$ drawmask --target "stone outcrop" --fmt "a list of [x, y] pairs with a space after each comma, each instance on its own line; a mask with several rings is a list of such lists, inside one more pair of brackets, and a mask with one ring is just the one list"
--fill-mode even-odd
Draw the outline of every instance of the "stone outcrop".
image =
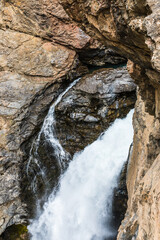
[[84, 1], [60, 0], [69, 15], [91, 36], [103, 42], [104, 45], [114, 48], [129, 59], [128, 65], [128, 69], [132, 77], [136, 82], [139, 87], [138, 98], [136, 105], [134, 117], [134, 130], [133, 153], [129, 164], [127, 180], [128, 196], [128, 209], [120, 227], [118, 237], [119, 240], [134, 239], [139, 240], [143, 239], [152, 240], [156, 240], [160, 239], [159, 217], [159, 208], [160, 204], [158, 182], [159, 184], [158, 162], [160, 150], [159, 140], [160, 138], [159, 132], [160, 122], [159, 118], [160, 114], [160, 102], [159, 98], [160, 94], [160, 30], [159, 26], [160, 22], [160, 4], [159, 0], [149, 0], [137, 1], [133, 0], [99, 1]]
[[56, 127], [58, 139], [59, 139], [63, 147], [72, 155], [77, 151], [83, 150], [85, 146], [95, 141], [100, 134], [107, 129], [114, 120], [119, 117], [121, 118], [125, 116], [134, 105], [136, 98], [136, 86], [128, 73], [126, 67], [122, 67], [124, 68], [110, 69], [111, 68], [98, 70], [81, 78], [79, 82], [70, 90], [66, 93], [62, 100], [57, 106], [55, 110], [57, 122]]

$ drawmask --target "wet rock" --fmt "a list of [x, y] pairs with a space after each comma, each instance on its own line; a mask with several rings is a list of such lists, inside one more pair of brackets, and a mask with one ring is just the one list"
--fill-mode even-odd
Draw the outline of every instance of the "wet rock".
[[107, 48], [102, 45], [98, 46], [97, 48], [93, 46], [92, 48], [91, 44], [89, 47], [84, 50], [81, 50], [79, 53], [79, 57], [81, 61], [85, 64], [93, 66], [104, 66], [108, 64], [117, 64], [124, 63], [128, 60], [126, 58], [120, 55], [115, 51]]
[[0, 85], [0, 96], [1, 100], [0, 105], [0, 193], [0, 219], [2, 219], [0, 227], [0, 234], [8, 227], [14, 224], [27, 224], [27, 215], [28, 217], [26, 202], [22, 193], [27, 185], [25, 180], [26, 174], [27, 153], [29, 145], [29, 139], [37, 133], [49, 107], [52, 102], [64, 88], [68, 85], [70, 80], [75, 76], [80, 65], [75, 52], [63, 46], [53, 43], [45, 41], [41, 38], [10, 30], [5, 30], [0, 29]]
[[105, 129], [109, 127], [112, 122], [118, 117], [123, 117], [127, 114], [130, 109], [134, 107], [136, 96], [135, 92], [136, 86], [133, 81], [130, 77], [125, 67], [124, 68], [114, 69], [103, 69], [96, 71], [91, 74], [87, 75], [80, 80], [73, 88], [66, 93], [62, 100], [57, 106], [55, 111], [56, 115], [57, 123], [56, 125], [58, 138], [65, 149], [72, 155], [76, 152], [82, 150], [86, 146], [95, 140]]
[[22, 225], [18, 224], [20, 225], [12, 225], [12, 226], [7, 228], [5, 232], [1, 235], [0, 240], [29, 240], [29, 236], [28, 231], [26, 226]]
[[128, 153], [128, 156], [119, 176], [117, 180], [117, 185], [113, 192], [112, 209], [112, 215], [110, 223], [109, 223], [111, 228], [115, 234], [115, 239], [117, 236], [119, 226], [120, 228], [121, 223], [124, 218], [125, 214], [126, 214], [128, 197], [127, 186], [127, 181], [126, 183], [127, 177], [128, 166], [129, 164], [131, 159], [133, 148], [133, 142], [130, 146]]
[[[26, 170], [31, 143], [37, 134], [50, 105], [55, 99], [68, 85], [70, 81], [88, 72], [87, 66], [80, 62], [78, 55], [82, 49], [97, 51], [96, 56], [101, 52], [102, 45], [95, 41], [72, 21], [57, 0], [53, 1], [49, 0], [35, 1], [23, 1], [2, 0], [0, 3], [0, 96], [1, 100], [0, 105], [0, 188], [1, 192], [0, 197], [0, 219], [4, 220], [0, 223], [0, 234], [8, 227], [13, 224], [26, 224], [28, 213], [26, 203], [31, 206], [31, 191], [27, 193], [30, 183], [26, 176]], [[96, 62], [104, 62], [105, 54], [101, 54], [104, 56], [98, 56]], [[43, 188], [42, 180], [39, 176], [39, 189]], [[51, 172], [57, 176], [58, 172], [55, 167]], [[44, 157], [45, 153], [44, 147], [41, 151]], [[48, 145], [47, 149], [51, 149]]]
[[123, 167], [122, 172], [121, 170], [120, 176], [117, 182], [118, 182], [118, 185], [114, 191], [113, 196], [113, 205], [112, 210], [113, 216], [112, 223], [113, 228], [117, 231], [121, 223], [121, 222], [124, 218], [127, 208], [127, 204], [128, 196], [126, 182], [127, 170], [127, 166], [128, 162], [126, 162]]
[[[123, 1], [119, 0], [113, 1], [108, 1], [104, 0], [100, 1], [85, 0], [79, 1], [60, 0], [69, 15], [73, 19], [91, 36], [102, 41], [104, 45], [109, 46], [131, 60], [128, 65], [129, 72], [139, 88], [138, 95], [138, 100], [135, 107], [134, 122], [134, 133], [133, 156], [129, 165], [129, 170], [127, 180], [127, 187], [129, 196], [128, 205], [128, 209], [119, 231], [118, 240], [135, 239], [145, 239], [149, 240], [156, 239], [160, 239], [159, 225], [157, 222], [157, 210], [160, 205], [160, 200], [156, 202], [156, 207], [152, 203], [152, 207], [148, 204], [141, 204], [143, 201], [143, 194], [136, 195], [137, 191], [141, 192], [141, 188], [140, 184], [142, 179], [146, 180], [150, 171], [160, 152], [159, 136], [160, 116], [160, 50], [160, 43], [159, 39], [160, 33], [160, 0], [145, 0], [139, 1], [129, 0]], [[159, 199], [159, 191], [151, 192], [150, 198]], [[144, 185], [148, 183], [144, 181]], [[153, 211], [155, 214], [153, 217]], [[158, 185], [158, 177], [157, 182]]]

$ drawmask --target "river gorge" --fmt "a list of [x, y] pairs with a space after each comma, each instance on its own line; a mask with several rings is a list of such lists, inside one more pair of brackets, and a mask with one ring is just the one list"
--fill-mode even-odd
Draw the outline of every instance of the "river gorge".
[[160, 148], [160, 99], [160, 4], [159, 0], [80, 0], [27, 0], [0, 0], [0, 162], [0, 240], [80, 240], [160, 240], [159, 224], [160, 220], [159, 158]]

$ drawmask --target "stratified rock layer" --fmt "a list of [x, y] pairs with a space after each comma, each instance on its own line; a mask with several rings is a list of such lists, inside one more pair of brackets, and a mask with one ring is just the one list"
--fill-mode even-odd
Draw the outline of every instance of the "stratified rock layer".
[[159, 213], [160, 201], [160, 192], [158, 187], [156, 187], [159, 183], [158, 162], [160, 150], [160, 136], [159, 132], [160, 124], [160, 59], [160, 0], [144, 0], [140, 1], [130, 0], [106, 0], [96, 1], [60, 0], [69, 15], [91, 36], [101, 41], [108, 46], [114, 48], [129, 59], [128, 65], [128, 69], [132, 77], [136, 82], [139, 87], [138, 98], [136, 105], [134, 117], [134, 144], [132, 157], [129, 164], [127, 183], [129, 197], [128, 204], [128, 209], [124, 220], [119, 230], [118, 240], [128, 240], [133, 239], [140, 240], [144, 239], [151, 240], [156, 240], [160, 239]]

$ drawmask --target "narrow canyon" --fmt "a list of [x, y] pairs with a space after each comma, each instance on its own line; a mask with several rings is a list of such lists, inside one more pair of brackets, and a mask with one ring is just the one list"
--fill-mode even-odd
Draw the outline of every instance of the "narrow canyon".
[[[160, 0], [27, 0], [0, 0], [0, 162], [0, 240], [142, 240], [160, 240], [160, 235], [160, 128]], [[132, 132], [132, 114], [133, 116], [133, 135]]]

